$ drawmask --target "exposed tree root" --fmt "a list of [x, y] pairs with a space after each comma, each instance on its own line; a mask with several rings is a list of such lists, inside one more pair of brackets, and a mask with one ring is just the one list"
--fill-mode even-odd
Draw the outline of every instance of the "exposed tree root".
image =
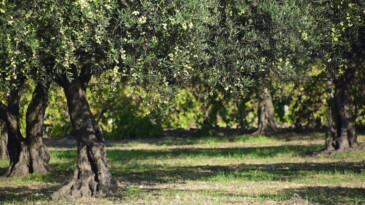
[[73, 177], [72, 181], [63, 187], [52, 195], [52, 199], [55, 200], [72, 199], [90, 197], [101, 197], [113, 195], [117, 189], [117, 185], [116, 181], [112, 179], [111, 175], [108, 170], [105, 158], [105, 153], [103, 145], [99, 145], [87, 146], [85, 145], [79, 148], [79, 154], [77, 166]]

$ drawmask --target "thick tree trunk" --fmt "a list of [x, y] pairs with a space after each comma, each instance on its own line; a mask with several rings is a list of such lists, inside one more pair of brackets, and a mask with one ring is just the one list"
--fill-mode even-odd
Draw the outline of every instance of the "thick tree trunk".
[[117, 189], [116, 181], [113, 179], [109, 171], [107, 163], [103, 137], [95, 121], [86, 98], [85, 88], [81, 81], [76, 77], [72, 82], [67, 82], [62, 84], [67, 100], [69, 112], [73, 128], [73, 134], [78, 144], [78, 159], [76, 169], [72, 181], [53, 194], [52, 197], [55, 200], [69, 199], [85, 197], [99, 197], [114, 194]]
[[25, 140], [20, 132], [19, 108], [19, 102], [20, 98], [18, 90], [13, 90], [15, 91], [11, 91], [8, 100], [8, 106], [6, 112], [6, 120], [8, 135], [8, 142], [7, 146], [9, 155], [10, 162], [7, 173], [7, 176], [19, 176], [24, 175], [29, 173], [29, 153], [26, 145]]
[[350, 94], [352, 83], [353, 78], [355, 73], [351, 70], [347, 70], [344, 74], [334, 81], [335, 87], [335, 91], [331, 108], [331, 115], [332, 119], [331, 123], [328, 127], [325, 146], [327, 151], [335, 150], [340, 151], [356, 146], [358, 144], [357, 140], [355, 124], [353, 117], [352, 117], [350, 108], [351, 106], [351, 98]]
[[26, 133], [27, 139], [30, 155], [30, 173], [37, 173], [48, 172], [49, 170], [48, 161], [49, 163], [50, 157], [49, 152], [43, 143], [43, 139], [44, 117], [45, 113], [48, 103], [48, 99], [49, 83], [43, 85], [39, 83], [36, 87], [32, 97], [32, 100], [28, 107], [26, 115]]
[[6, 123], [4, 121], [0, 120], [0, 159], [9, 159], [8, 150], [7, 151], [8, 136]]
[[49, 169], [48, 165], [49, 157], [48, 151], [44, 145], [42, 140], [43, 134], [43, 120], [48, 101], [48, 85], [45, 86], [39, 83], [37, 85], [33, 94], [31, 102], [28, 107], [26, 117], [26, 138], [24, 138], [20, 132], [19, 117], [19, 97], [17, 92], [9, 100], [7, 124], [9, 140], [8, 141], [8, 146], [10, 161], [7, 176], [21, 176], [33, 173], [38, 173], [47, 172]]
[[258, 93], [257, 92], [258, 98], [258, 129], [255, 133], [255, 134], [259, 134], [268, 135], [275, 133], [277, 130], [277, 126], [274, 117], [274, 107], [272, 101], [271, 95], [267, 87], [261, 86], [259, 86]]

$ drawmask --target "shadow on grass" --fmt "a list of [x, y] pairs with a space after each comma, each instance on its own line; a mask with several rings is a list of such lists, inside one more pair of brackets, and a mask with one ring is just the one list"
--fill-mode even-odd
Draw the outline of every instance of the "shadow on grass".
[[193, 166], [171, 167], [152, 165], [135, 165], [139, 167], [135, 167], [131, 166], [123, 170], [111, 168], [111, 171], [114, 176], [118, 177], [121, 182], [128, 182], [134, 184], [149, 184], [170, 183], [186, 181], [226, 181], [233, 180], [256, 181], [290, 181], [307, 177], [310, 175], [325, 173], [326, 174], [349, 174], [347, 173], [360, 174], [365, 169], [365, 165], [361, 163], [282, 163], [280, 164], [262, 164], [248, 165], [244, 164], [227, 166]]
[[9, 204], [17, 203], [34, 204], [38, 201], [49, 201], [50, 199], [51, 194], [60, 188], [60, 186], [50, 186], [43, 188], [32, 188], [24, 186], [19, 186], [17, 187], [0, 187], [0, 204], [8, 203]]
[[[351, 172], [358, 173], [365, 169], [363, 164], [349, 163], [293, 163], [267, 164], [247, 165], [243, 164], [227, 166], [181, 166], [177, 167], [166, 165], [153, 164], [156, 160], [162, 162], [166, 159], [179, 160], [183, 159], [192, 160], [201, 160], [218, 157], [223, 159], [228, 158], [235, 158], [244, 161], [249, 158], [253, 159], [260, 158], [272, 158], [279, 154], [295, 156], [308, 156], [319, 148], [319, 146], [268, 146], [270, 147], [230, 148], [184, 148], [160, 150], [121, 150], [113, 149], [107, 151], [108, 159], [111, 165], [111, 171], [114, 176], [119, 177], [120, 181], [134, 183], [164, 183], [188, 180], [225, 180], [238, 179], [254, 181], [288, 181], [303, 178], [313, 173], [339, 174]], [[39, 181], [50, 182], [61, 182], [72, 177], [72, 171], [75, 168], [76, 152], [69, 150], [67, 151], [52, 151], [52, 156], [57, 156], [62, 160], [56, 163], [52, 163], [51, 166], [54, 171], [47, 175], [43, 175], [39, 177]], [[152, 160], [152, 163], [142, 163], [141, 160], [145, 161]]]
[[[246, 157], [257, 158], [268, 158], [280, 154], [291, 153], [295, 155], [306, 156], [318, 148], [315, 146], [282, 146], [280, 147], [242, 148], [236, 148], [182, 149], [158, 150], [108, 150], [107, 153], [109, 162], [112, 166], [111, 170], [114, 176], [120, 177], [122, 181], [126, 181], [134, 183], [165, 183], [173, 181], [186, 180], [212, 180], [212, 178], [241, 178], [258, 181], [267, 180], [289, 180], [301, 174], [294, 170], [294, 167], [287, 169], [290, 164], [277, 167], [273, 165], [264, 165], [250, 166], [246, 165], [232, 166], [202, 166], [180, 167], [174, 167], [144, 164], [139, 162], [139, 160], [145, 160], [184, 159], [193, 159], [197, 157], [202, 156], [209, 158], [216, 157], [229, 158], [229, 157], [242, 159], [243, 162]], [[35, 181], [49, 183], [62, 183], [71, 179], [76, 162], [77, 154], [75, 150], [52, 150], [52, 158], [57, 158], [57, 162], [49, 164], [53, 171], [47, 174], [35, 174], [27, 176], [22, 180]]]
[[5, 168], [0, 168], [0, 176], [4, 176], [5, 175], [7, 171], [7, 167], [3, 167]]
[[[227, 128], [217, 128], [212, 133], [214, 134], [205, 134], [201, 130], [197, 129], [183, 130], [185, 129], [165, 130], [162, 136], [154, 138], [144, 138], [130, 139], [126, 138], [110, 139], [106, 139], [106, 145], [111, 146], [118, 144], [123, 145], [131, 143], [145, 143], [160, 146], [162, 145], [167, 146], [190, 145], [205, 143], [215, 143], [238, 142], [268, 142], [272, 139], [289, 141], [296, 140], [305, 140], [324, 139], [324, 135], [323, 130], [306, 130], [298, 131], [287, 128], [282, 128], [278, 129], [278, 132], [270, 136], [262, 136], [252, 135], [255, 129], [246, 130]], [[66, 138], [61, 139], [49, 139], [44, 141], [47, 147], [64, 148], [73, 148], [76, 150], [77, 145], [75, 139]]]
[[[191, 180], [196, 181], [228, 181], [232, 179], [255, 181], [288, 181], [306, 177], [318, 173], [336, 173], [345, 174], [350, 173], [360, 174], [365, 168], [364, 163], [282, 163], [278, 164], [259, 164], [251, 165], [243, 164], [224, 166], [195, 166], [169, 167], [157, 165], [137, 165], [142, 167], [137, 169], [133, 166], [122, 169], [111, 168], [111, 172], [119, 181], [123, 183], [127, 182], [131, 185], [173, 183]], [[346, 204], [354, 202], [365, 202], [365, 189], [361, 188], [333, 187], [304, 187], [306, 188], [289, 189], [285, 189], [276, 194], [246, 195], [242, 195], [235, 193], [227, 193], [212, 189], [211, 193], [214, 197], [236, 195], [236, 197], [256, 197], [260, 200], [291, 200], [293, 196], [308, 200], [312, 202], [323, 204]], [[23, 180], [37, 181], [51, 183], [57, 183], [57, 186], [49, 186], [42, 188], [21, 186], [17, 187], [0, 187], [0, 204], [5, 203], [28, 203], [38, 201], [45, 201], [49, 200], [49, 196], [63, 184], [71, 179], [72, 175], [72, 171], [60, 171], [56, 170], [48, 174], [26, 176]], [[131, 190], [122, 189], [116, 197], [123, 198], [122, 194], [128, 194]], [[133, 191], [138, 195], [149, 190], [142, 189]], [[210, 194], [209, 190], [203, 190], [202, 194]], [[165, 192], [172, 192], [175, 190], [167, 188]], [[158, 194], [159, 190], [153, 190]], [[185, 190], [192, 192], [197, 190]], [[57, 166], [57, 163], [51, 166]]]
[[205, 134], [199, 129], [193, 129], [187, 130], [181, 129], [169, 130], [165, 130], [162, 136], [157, 138], [137, 139], [111, 139], [107, 140], [107, 145], [119, 144], [123, 144], [132, 142], [141, 143], [153, 144], [158, 146], [163, 145], [169, 146], [174, 145], [190, 145], [199, 144], [203, 142], [207, 143], [212, 142], [216, 143], [233, 142], [264, 142], [269, 141], [272, 139], [288, 141], [297, 140], [305, 140], [324, 139], [324, 134], [323, 130], [298, 130], [287, 128], [278, 128], [278, 131], [274, 134], [270, 136], [252, 135], [256, 130], [254, 129], [246, 130], [230, 128], [219, 128], [212, 130], [212, 134]]
[[279, 195], [287, 197], [298, 196], [309, 201], [313, 203], [326, 204], [365, 204], [365, 188], [336, 187], [324, 187], [317, 186], [313, 187], [309, 187], [294, 189], [286, 189], [279, 193]]
[[165, 188], [144, 188], [120, 189], [115, 197], [122, 199], [127, 196], [131, 196], [138, 198], [148, 195], [149, 196], [153, 195], [158, 196], [163, 195], [167, 197], [174, 198], [178, 194], [189, 196], [193, 193], [204, 196], [206, 196], [211, 199], [218, 198], [223, 202], [229, 203], [233, 202], [237, 204], [237, 202], [247, 203], [247, 200], [251, 200], [251, 203], [257, 203], [262, 204], [266, 201], [277, 202], [281, 204], [280, 202], [286, 202], [283, 204], [313, 204], [311, 203], [320, 204], [365, 204], [365, 188], [335, 187], [330, 187], [310, 186], [308, 187], [289, 189], [284, 189], [276, 193], [260, 194], [237, 193], [236, 190], [228, 191], [212, 189], [193, 189]]
[[[122, 182], [138, 183], [164, 183], [188, 180], [221, 180], [238, 179], [254, 181], [262, 181], [266, 180], [277, 181], [288, 181], [305, 177], [310, 174], [327, 172], [327, 174], [336, 173], [338, 174], [350, 172], [355, 173], [360, 173], [364, 168], [364, 164], [348, 163], [292, 163], [270, 164], [244, 165], [246, 164], [227, 166], [189, 166], [173, 167], [166, 165], [160, 165], [141, 163], [140, 160], [154, 160], [163, 161], [165, 159], [174, 159], [179, 160], [184, 159], [193, 160], [198, 157], [214, 158], [214, 157], [242, 159], [242, 163], [246, 158], [269, 158], [274, 157], [279, 154], [289, 154], [293, 156], [307, 156], [318, 150], [319, 146], [272, 146], [274, 147], [240, 148], [195, 148], [156, 150], [121, 150], [113, 149], [107, 151], [109, 161], [112, 166], [111, 171], [114, 176], [119, 177]], [[76, 153], [73, 151], [52, 151], [64, 160], [64, 163], [51, 164], [52, 168], [62, 176], [72, 175], [72, 171], [75, 165]], [[51, 174], [50, 176], [40, 178], [46, 182], [59, 182], [60, 177], [55, 177]]]
[[[109, 149], [107, 150], [107, 154], [108, 160], [118, 162], [121, 160], [125, 163], [131, 160], [160, 159], [183, 158], [190, 158], [199, 156], [214, 157], [224, 157], [243, 158], [248, 156], [258, 158], [265, 158], [272, 157], [279, 154], [286, 154], [291, 153], [296, 156], [310, 156], [316, 151], [320, 150], [321, 146], [314, 145], [310, 146], [272, 146], [260, 147], [238, 148], [179, 148], [169, 149], [151, 150], [141, 149], [131, 150]], [[76, 150], [51, 150], [52, 158], [56, 158], [62, 161], [62, 160], [76, 162], [77, 154]]]
[[[269, 164], [244, 164], [221, 166], [173, 166], [151, 165], [141, 165], [137, 163], [132, 163], [123, 167], [118, 167], [112, 166], [111, 171], [112, 175], [122, 182], [127, 182], [133, 184], [150, 184], [173, 183], [187, 181], [228, 181], [232, 180], [255, 181], [290, 181], [307, 177], [316, 174], [337, 174], [344, 175], [349, 173], [360, 174], [365, 170], [365, 165], [361, 163], [291, 163]], [[20, 178], [25, 184], [28, 181], [48, 183], [56, 183], [63, 184], [71, 180], [75, 166], [74, 164], [68, 164], [66, 169], [62, 168], [58, 169], [59, 164], [51, 164], [53, 171], [46, 174], [33, 174]]]

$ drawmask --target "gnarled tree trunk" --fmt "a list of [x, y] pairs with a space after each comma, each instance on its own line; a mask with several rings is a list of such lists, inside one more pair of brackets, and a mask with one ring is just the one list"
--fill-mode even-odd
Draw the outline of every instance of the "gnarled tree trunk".
[[56, 200], [86, 197], [98, 197], [108, 195], [112, 195], [117, 189], [116, 181], [112, 177], [109, 171], [107, 163], [103, 137], [95, 121], [86, 98], [86, 93], [84, 85], [79, 78], [75, 77], [71, 82], [65, 82], [61, 84], [64, 90], [67, 100], [69, 112], [73, 128], [73, 133], [78, 145], [78, 159], [77, 164], [72, 181], [53, 194], [52, 198]]
[[8, 132], [8, 142], [7, 146], [8, 150], [10, 163], [7, 172], [7, 176], [15, 176], [22, 175], [22, 173], [27, 172], [27, 164], [22, 161], [28, 156], [21, 156], [20, 153], [24, 150], [26, 150], [25, 140], [20, 132], [19, 113], [19, 102], [20, 98], [18, 90], [12, 90], [8, 98], [8, 106], [3, 109], [4, 117], [6, 124], [6, 128]]
[[8, 153], [7, 147], [8, 139], [7, 128], [6, 123], [2, 120], [0, 118], [0, 159], [7, 159], [9, 158]]
[[331, 115], [332, 119], [327, 129], [326, 140], [325, 147], [326, 145], [326, 151], [331, 151], [335, 150], [339, 151], [356, 146], [358, 144], [357, 139], [356, 132], [355, 123], [350, 110], [351, 104], [351, 99], [350, 92], [352, 84], [354, 77], [355, 71], [351, 69], [348, 69], [338, 79], [334, 80], [335, 90], [331, 107]]
[[9, 154], [10, 164], [8, 169], [7, 176], [21, 176], [33, 173], [47, 172], [49, 169], [48, 164], [49, 158], [49, 154], [42, 141], [43, 133], [43, 120], [48, 101], [48, 85], [45, 86], [39, 83], [37, 85], [33, 94], [31, 102], [28, 107], [26, 117], [26, 138], [23, 137], [20, 131], [19, 114], [19, 95], [18, 91], [11, 92], [8, 102], [8, 106], [6, 110], [6, 118], [5, 118], [8, 134], [8, 143], [7, 145]]
[[49, 82], [45, 85], [38, 83], [33, 94], [32, 99], [28, 107], [26, 115], [26, 131], [27, 143], [29, 148], [30, 156], [30, 173], [37, 173], [48, 172], [49, 170], [48, 161], [49, 163], [50, 157], [49, 152], [43, 142], [44, 115], [48, 104], [48, 100]]
[[277, 126], [274, 117], [274, 107], [272, 101], [271, 95], [268, 88], [264, 86], [260, 85], [262, 86], [259, 86], [257, 96], [258, 94], [258, 130], [254, 133], [256, 134], [260, 134], [269, 135], [275, 133], [277, 130]]
[[8, 105], [5, 109], [5, 119], [7, 127], [8, 135], [8, 142], [7, 146], [9, 155], [10, 162], [7, 173], [7, 176], [19, 176], [24, 175], [29, 173], [28, 165], [29, 159], [29, 155], [24, 153], [28, 153], [26, 144], [24, 139], [20, 131], [19, 106], [19, 102], [20, 98], [18, 90], [12, 90], [8, 98]]

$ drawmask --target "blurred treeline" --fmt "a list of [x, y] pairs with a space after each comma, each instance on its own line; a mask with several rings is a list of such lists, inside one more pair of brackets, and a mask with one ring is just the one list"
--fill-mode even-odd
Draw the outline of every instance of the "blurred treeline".
[[[258, 99], [255, 91], [242, 93], [237, 96], [227, 96], [223, 93], [212, 94], [202, 86], [196, 85], [187, 85], [182, 88], [175, 88], [173, 95], [161, 95], [160, 92], [169, 92], [155, 89], [153, 87], [145, 88], [121, 83], [117, 85], [113, 84], [101, 83], [108, 77], [100, 76], [99, 80], [93, 79], [88, 88], [88, 95], [90, 104], [97, 121], [101, 124], [106, 137], [114, 139], [129, 138], [141, 138], [162, 136], [163, 130], [170, 129], [199, 129], [201, 134], [211, 134], [220, 128], [239, 129], [249, 132], [257, 128]], [[270, 87], [270, 91], [275, 111], [275, 117], [278, 127], [299, 130], [320, 130], [326, 127], [330, 116], [328, 116], [329, 100], [333, 94], [333, 86], [327, 79], [321, 67], [313, 66], [308, 77], [296, 82], [274, 84]], [[72, 129], [68, 114], [66, 101], [62, 89], [54, 85], [50, 91], [49, 105], [46, 112], [45, 121], [45, 127], [46, 135], [51, 138], [63, 138], [70, 137]], [[364, 84], [360, 83], [362, 76], [357, 76], [356, 82], [353, 87], [353, 115], [356, 119], [357, 128], [365, 127]], [[31, 97], [33, 87], [29, 87], [23, 94], [22, 103], [22, 114], [25, 115], [26, 107]], [[23, 133], [26, 126], [22, 126]]]

